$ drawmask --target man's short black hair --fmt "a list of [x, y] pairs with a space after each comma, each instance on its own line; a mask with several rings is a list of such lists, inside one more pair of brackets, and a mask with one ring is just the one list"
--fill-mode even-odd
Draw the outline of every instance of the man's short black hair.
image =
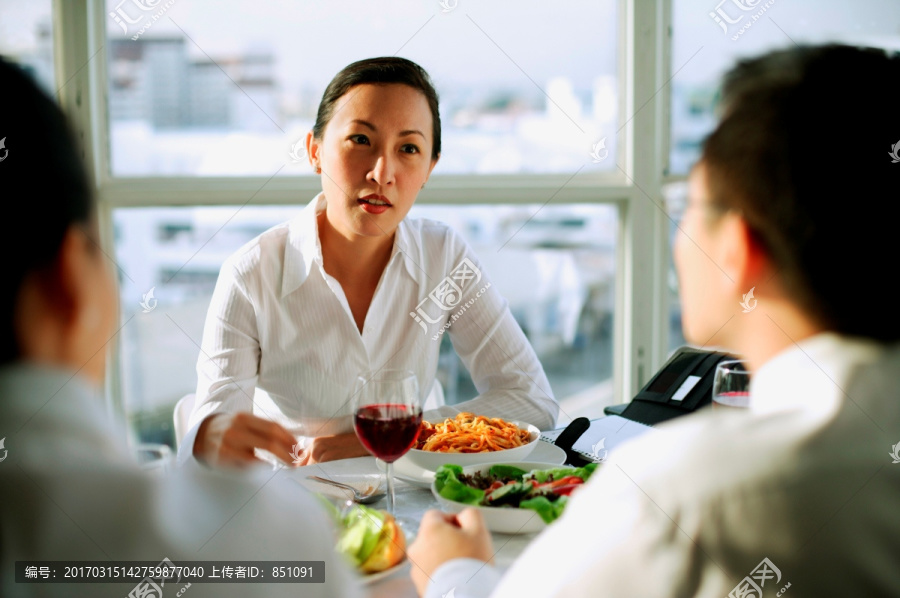
[[24, 71], [0, 56], [0, 139], [4, 139], [4, 149], [0, 149], [0, 185], [7, 220], [0, 238], [0, 258], [4, 263], [0, 295], [0, 365], [18, 359], [20, 352], [14, 322], [14, 312], [22, 284], [28, 274], [46, 268], [54, 263], [67, 230], [73, 225], [83, 225], [86, 231], [93, 215], [94, 203], [90, 185], [79, 153], [65, 118], [56, 103], [47, 96]]
[[900, 339], [900, 312], [891, 281], [898, 277], [896, 235], [900, 236], [898, 197], [900, 166], [890, 155], [900, 141], [900, 58], [881, 49], [828, 45], [791, 48], [741, 62], [726, 75], [722, 91], [722, 121], [705, 142], [701, 160], [707, 171], [710, 201], [740, 212], [752, 230], [756, 241], [770, 258], [788, 295], [821, 326], [836, 332], [890, 341]]

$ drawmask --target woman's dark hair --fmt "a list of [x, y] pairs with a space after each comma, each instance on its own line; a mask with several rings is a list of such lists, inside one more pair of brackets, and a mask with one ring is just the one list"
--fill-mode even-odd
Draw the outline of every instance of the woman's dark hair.
[[313, 132], [315, 139], [322, 139], [326, 127], [333, 115], [335, 102], [354, 86], [362, 84], [403, 84], [422, 92], [426, 98], [432, 115], [433, 138], [432, 159], [438, 159], [441, 149], [441, 127], [438, 95], [427, 72], [417, 64], [407, 59], [396, 57], [380, 57], [357, 61], [347, 66], [338, 73], [327, 86], [319, 106]]
[[898, 277], [893, 261], [898, 254], [900, 166], [889, 155], [900, 147], [900, 59], [879, 49], [828, 45], [791, 48], [741, 62], [725, 76], [722, 92], [722, 120], [704, 144], [701, 160], [706, 169], [711, 202], [741, 212], [757, 242], [772, 262], [789, 297], [820, 325], [836, 332], [888, 341], [900, 340], [900, 318], [896, 312], [898, 303], [889, 281]]
[[15, 311], [22, 284], [28, 275], [51, 266], [57, 257], [67, 230], [73, 225], [81, 225], [88, 229], [93, 216], [94, 204], [89, 182], [73, 137], [61, 110], [34, 82], [29, 75], [0, 56], [0, 139], [4, 139], [5, 148], [0, 149], [0, 177], [8, 220], [0, 241], [0, 254], [5, 259], [0, 296], [0, 365], [20, 358], [20, 350], [14, 324]]

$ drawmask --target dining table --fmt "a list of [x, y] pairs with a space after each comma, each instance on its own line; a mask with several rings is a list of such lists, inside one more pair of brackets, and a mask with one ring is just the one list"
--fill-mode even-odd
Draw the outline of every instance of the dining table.
[[[383, 471], [378, 466], [373, 456], [339, 460], [299, 467], [289, 471], [291, 478], [311, 491], [319, 492], [333, 499], [349, 499], [352, 493], [307, 479], [308, 476], [318, 476], [362, 488], [371, 485], [386, 487]], [[427, 510], [440, 508], [430, 489], [419, 483], [411, 483], [395, 476], [395, 515], [418, 523]], [[363, 578], [364, 587], [372, 598], [416, 598], [417, 593], [410, 577], [410, 568], [416, 565], [407, 560], [390, 574], [372, 579]], [[492, 533], [495, 566], [502, 570], [510, 566], [537, 534], [508, 534]], [[379, 509], [387, 509], [386, 497], [367, 506]], [[478, 583], [478, 573], [469, 583]], [[414, 535], [408, 533], [408, 543], [412, 542]]]

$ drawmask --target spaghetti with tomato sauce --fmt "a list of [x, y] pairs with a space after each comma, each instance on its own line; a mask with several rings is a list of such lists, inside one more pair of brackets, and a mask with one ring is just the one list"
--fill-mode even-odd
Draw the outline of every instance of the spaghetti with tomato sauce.
[[529, 430], [524, 430], [515, 425], [500, 418], [489, 418], [462, 411], [454, 419], [447, 418], [442, 422], [434, 424], [423, 422], [420, 429], [415, 448], [419, 450], [447, 453], [479, 453], [504, 450], [523, 446], [531, 440]]

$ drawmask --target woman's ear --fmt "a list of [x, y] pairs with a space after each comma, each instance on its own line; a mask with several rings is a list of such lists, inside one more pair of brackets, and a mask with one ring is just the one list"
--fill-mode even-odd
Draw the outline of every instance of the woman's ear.
[[438, 162], [440, 158], [440, 153], [438, 156], [432, 159], [425, 181], [423, 182], [422, 189], [430, 178], [432, 172]]
[[313, 132], [309, 131], [306, 138], [306, 148], [309, 162], [313, 169], [317, 174], [321, 173], [320, 152], [320, 145], [319, 141], [315, 139]]

